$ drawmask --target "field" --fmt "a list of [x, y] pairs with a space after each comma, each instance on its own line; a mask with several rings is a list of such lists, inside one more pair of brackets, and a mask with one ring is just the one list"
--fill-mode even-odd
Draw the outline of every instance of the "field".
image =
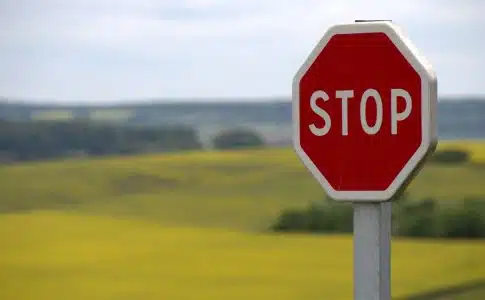
[[[89, 159], [24, 164], [0, 167], [0, 189], [3, 193], [0, 202], [0, 236], [4, 237], [0, 245], [0, 299], [352, 299], [352, 240], [350, 236], [277, 235], [263, 232], [283, 208], [306, 206], [309, 201], [324, 200], [323, 193], [289, 148], [232, 152], [206, 152], [119, 158]], [[485, 242], [395, 239], [393, 243], [392, 288], [394, 297], [403, 297], [485, 279]], [[468, 196], [485, 197], [484, 181], [485, 175], [485, 144], [477, 142], [443, 143], [439, 147], [465, 148], [472, 150], [474, 163], [455, 166], [427, 165], [408, 189], [412, 198], [432, 197], [451, 201]], [[454, 299], [474, 299], [485, 297], [483, 288], [467, 291]]]
[[33, 112], [31, 115], [31, 119], [34, 120], [58, 120], [56, 121], [63, 120], [72, 120], [74, 117], [72, 111], [66, 110], [43, 110], [45, 111], [41, 111]]
[[[91, 109], [89, 112], [89, 119], [95, 120], [114, 121], [123, 121], [127, 120], [135, 114], [131, 110], [127, 109]], [[30, 120], [47, 120], [51, 121], [68, 120], [72, 120], [76, 118], [74, 111], [69, 109], [59, 110], [40, 109], [31, 112]]]

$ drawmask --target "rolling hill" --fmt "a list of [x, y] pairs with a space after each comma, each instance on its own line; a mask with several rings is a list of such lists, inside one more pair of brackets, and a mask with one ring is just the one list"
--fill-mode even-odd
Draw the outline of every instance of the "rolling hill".
[[[352, 239], [345, 235], [288, 235], [267, 233], [267, 228], [284, 208], [305, 206], [308, 202], [324, 200], [323, 192], [289, 148], [229, 152], [206, 152], [41, 162], [0, 167], [0, 211], [0, 298], [7, 299], [233, 299], [350, 299], [352, 295]], [[461, 299], [471, 300], [484, 295], [485, 266], [482, 255], [485, 251], [485, 241], [411, 239], [397, 238], [393, 240], [392, 261], [392, 291], [396, 299], [411, 299], [415, 295], [455, 286]], [[444, 201], [452, 201], [467, 196], [485, 197], [483, 186], [485, 154], [484, 144], [477, 142], [446, 142], [439, 147], [466, 148], [473, 152], [473, 163], [447, 166], [428, 164], [408, 189], [412, 198], [435, 197]], [[416, 299], [449, 299], [452, 291], [430, 294]], [[481, 283], [473, 288], [459, 288], [475, 282]]]

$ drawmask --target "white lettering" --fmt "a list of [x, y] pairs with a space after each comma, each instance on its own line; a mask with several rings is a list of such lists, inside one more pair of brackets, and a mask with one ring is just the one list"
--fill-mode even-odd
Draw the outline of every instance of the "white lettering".
[[327, 101], [329, 100], [329, 96], [324, 91], [318, 90], [312, 94], [310, 101], [311, 109], [325, 121], [325, 125], [321, 128], [317, 128], [314, 124], [309, 125], [309, 128], [312, 133], [317, 136], [322, 136], [328, 133], [330, 129], [331, 125], [331, 120], [329, 115], [326, 111], [319, 107], [316, 103], [318, 99], [324, 99], [322, 100]]
[[[397, 123], [405, 119], [410, 115], [412, 107], [412, 103], [410, 94], [406, 90], [400, 89], [392, 89], [391, 92], [391, 134], [396, 136], [397, 132]], [[406, 104], [405, 109], [401, 112], [397, 112], [397, 102], [399, 97], [404, 98]]]
[[[361, 124], [363, 129], [367, 134], [372, 135], [376, 134], [380, 129], [383, 119], [383, 114], [382, 101], [380, 96], [378, 92], [374, 89], [367, 89], [362, 96], [360, 107], [360, 114]], [[373, 98], [376, 104], [376, 121], [374, 125], [370, 127], [367, 121], [366, 112], [366, 108], [367, 100], [371, 97]]]
[[352, 90], [341, 90], [343, 91], [338, 90], [337, 92], [336, 90], [336, 97], [341, 99], [342, 101], [342, 135], [347, 137], [348, 133], [348, 99], [354, 97], [354, 91]]
[[[383, 121], [383, 104], [382, 99], [378, 91], [374, 89], [368, 89], [361, 95], [360, 106], [360, 120], [363, 131], [369, 135], [375, 135], [380, 131]], [[406, 119], [410, 116], [412, 108], [412, 102], [411, 95], [405, 89], [391, 89], [390, 117], [391, 125], [391, 134], [396, 136], [397, 132], [398, 123]], [[317, 100], [329, 101], [330, 99], [327, 93], [322, 90], [317, 90], [311, 95], [310, 102], [310, 106], [313, 112], [323, 119], [324, 123], [323, 127], [318, 127], [314, 124], [310, 124], [309, 128], [312, 133], [317, 136], [322, 136], [327, 134], [331, 128], [331, 117], [326, 111], [317, 105]], [[341, 118], [342, 122], [341, 127], [341, 132], [342, 136], [349, 136], [349, 99], [354, 98], [354, 90], [337, 90], [335, 93], [336, 98], [341, 100]], [[375, 123], [371, 126], [368, 121], [367, 114], [367, 103], [370, 97], [373, 99], [376, 105], [376, 118]], [[398, 112], [398, 99], [402, 97], [405, 101], [405, 107], [403, 111]]]

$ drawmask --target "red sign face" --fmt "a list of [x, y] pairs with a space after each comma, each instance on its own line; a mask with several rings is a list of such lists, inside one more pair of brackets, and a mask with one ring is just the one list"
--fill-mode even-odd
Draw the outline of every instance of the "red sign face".
[[294, 113], [294, 141], [296, 151], [307, 167], [319, 181], [331, 197], [337, 200], [360, 201], [385, 201], [390, 199], [407, 180], [436, 143], [433, 114], [436, 100], [436, 79], [426, 63], [417, 54], [411, 44], [402, 37], [394, 26], [387, 23], [361, 24], [338, 25], [329, 30], [295, 77], [293, 89]]

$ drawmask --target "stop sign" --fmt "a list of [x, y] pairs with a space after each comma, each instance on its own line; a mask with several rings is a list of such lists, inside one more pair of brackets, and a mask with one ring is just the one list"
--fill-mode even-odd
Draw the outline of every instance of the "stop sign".
[[331, 27], [324, 35], [295, 75], [293, 82], [293, 139], [295, 152], [332, 199], [344, 201], [373, 201], [380, 202], [389, 200], [408, 183], [429, 153], [435, 149], [437, 138], [435, 119], [437, 96], [437, 80], [431, 67], [398, 28], [389, 21], [338, 25]]

